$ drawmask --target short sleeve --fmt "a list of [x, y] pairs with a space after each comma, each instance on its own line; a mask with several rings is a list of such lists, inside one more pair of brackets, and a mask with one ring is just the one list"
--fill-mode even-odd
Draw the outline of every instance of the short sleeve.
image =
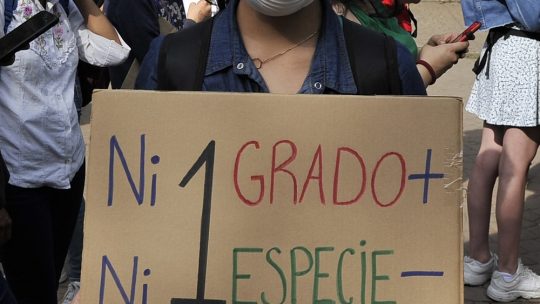
[[117, 33], [120, 39], [121, 44], [98, 35], [86, 28], [83, 17], [75, 4], [70, 0], [70, 7], [69, 22], [76, 37], [79, 55], [82, 60], [96, 66], [110, 66], [119, 64], [126, 60], [130, 52], [130, 48], [123, 40], [121, 36]]

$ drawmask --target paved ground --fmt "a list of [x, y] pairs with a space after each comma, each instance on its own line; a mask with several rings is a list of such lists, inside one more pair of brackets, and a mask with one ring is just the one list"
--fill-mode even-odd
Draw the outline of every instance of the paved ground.
[[[538, 155], [533, 162], [529, 174], [529, 181], [526, 192], [525, 209], [521, 247], [521, 254], [524, 263], [540, 274], [540, 205], [539, 201], [540, 191], [540, 159]], [[462, 18], [458, 1], [425, 0], [421, 3], [413, 7], [415, 14], [419, 21], [419, 32], [418, 43], [422, 44], [433, 34], [447, 32], [459, 31], [463, 30]], [[427, 91], [430, 95], [447, 96], [458, 96], [466, 100], [474, 80], [471, 70], [474, 59], [481, 47], [486, 34], [478, 34], [476, 41], [471, 44], [471, 55], [467, 58], [462, 60]], [[466, 189], [470, 172], [480, 141], [482, 122], [468, 113], [464, 113], [464, 146], [463, 150], [464, 158], [464, 189]], [[486, 286], [473, 288], [465, 287], [465, 304], [493, 303], [485, 295]], [[493, 250], [496, 250], [497, 242], [497, 230], [493, 214], [490, 231]], [[83, 117], [83, 131], [88, 140], [89, 131], [88, 116], [90, 108], [85, 110], [86, 118]], [[464, 224], [464, 234], [465, 250], [467, 250], [468, 232], [468, 219], [465, 213]], [[513, 303], [523, 303], [540, 304], [540, 300], [530, 301], [522, 300]], [[62, 296], [65, 289], [65, 283], [59, 292]], [[435, 303], [418, 303], [422, 304], [437, 304]]]

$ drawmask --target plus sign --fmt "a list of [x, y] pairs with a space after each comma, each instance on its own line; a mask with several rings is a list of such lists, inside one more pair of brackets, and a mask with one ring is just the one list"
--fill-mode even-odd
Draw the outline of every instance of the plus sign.
[[425, 172], [422, 174], [413, 174], [409, 175], [408, 179], [411, 180], [422, 179], [424, 180], [423, 203], [427, 204], [428, 200], [428, 196], [429, 186], [430, 179], [442, 179], [445, 175], [441, 173], [432, 173], [430, 172], [431, 166], [431, 161], [432, 149], [428, 149], [427, 151], [426, 162]]

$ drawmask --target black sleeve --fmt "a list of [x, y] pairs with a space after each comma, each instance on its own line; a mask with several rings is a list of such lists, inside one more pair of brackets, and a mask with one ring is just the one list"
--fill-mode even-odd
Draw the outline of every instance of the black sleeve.
[[141, 63], [146, 54], [151, 41], [160, 34], [157, 13], [156, 9], [151, 0], [110, 0], [107, 12], [107, 17], [115, 27], [123, 39], [131, 48], [136, 59]]
[[182, 29], [186, 29], [196, 24], [196, 22], [191, 19], [184, 19], [182, 27]]

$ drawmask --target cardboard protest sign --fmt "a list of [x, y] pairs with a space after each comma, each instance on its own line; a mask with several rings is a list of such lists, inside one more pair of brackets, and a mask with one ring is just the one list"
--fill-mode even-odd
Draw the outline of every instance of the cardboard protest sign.
[[82, 303], [145, 304], [185, 303], [411, 303], [462, 303], [461, 148], [462, 103], [454, 98], [378, 97], [248, 94], [177, 93], [102, 91], [94, 94], [89, 164], [83, 264]]

